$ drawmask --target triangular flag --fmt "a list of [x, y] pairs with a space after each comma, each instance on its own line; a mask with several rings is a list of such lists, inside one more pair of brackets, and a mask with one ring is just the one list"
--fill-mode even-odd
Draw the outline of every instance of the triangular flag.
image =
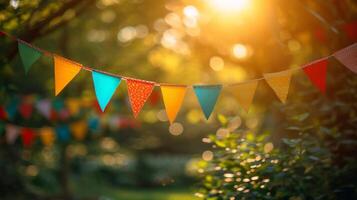
[[25, 102], [23, 102], [19, 107], [19, 111], [23, 118], [28, 119], [30, 118], [33, 111], [33, 107], [31, 103]]
[[73, 115], [77, 115], [80, 112], [81, 104], [80, 100], [75, 98], [67, 98], [65, 102], [67, 110], [68, 110], [69, 114]]
[[249, 111], [250, 106], [253, 101], [253, 100], [258, 83], [258, 81], [248, 81], [250, 82], [246, 82], [238, 84], [232, 87], [234, 96], [236, 97], [238, 102], [243, 109], [247, 112]]
[[35, 133], [32, 129], [28, 128], [22, 128], [21, 132], [22, 142], [23, 142], [23, 146], [27, 148], [32, 146], [32, 145], [34, 142], [36, 134]]
[[42, 53], [38, 50], [32, 47], [31, 46], [20, 41], [18, 41], [18, 48], [20, 56], [21, 59], [26, 73], [28, 72], [31, 67], [42, 55]]
[[52, 102], [51, 101], [47, 99], [45, 99], [38, 101], [36, 104], [36, 109], [44, 116], [48, 119], [50, 118], [51, 114], [51, 110], [52, 104], [51, 106]]
[[41, 138], [42, 143], [46, 146], [52, 146], [55, 140], [55, 134], [53, 128], [47, 127], [45, 127], [40, 129], [39, 134]]
[[288, 93], [292, 74], [291, 70], [287, 70], [287, 71], [272, 73], [263, 74], [264, 77], [267, 82], [274, 91], [277, 96], [280, 100], [281, 102], [285, 103], [287, 98]]
[[85, 137], [87, 133], [88, 127], [87, 128], [87, 123], [84, 121], [77, 121], [79, 122], [74, 122], [74, 123], [70, 125], [70, 127], [72, 134], [73, 135], [75, 139], [79, 140], [83, 140]]
[[10, 124], [7, 124], [5, 128], [6, 134], [6, 142], [9, 144], [11, 144], [15, 143], [16, 140], [19, 134], [19, 130], [18, 127], [15, 126]]
[[62, 57], [54, 55], [54, 62], [55, 86], [55, 95], [57, 96], [68, 83], [79, 73], [81, 69], [81, 65], [72, 61], [66, 59]]
[[182, 104], [186, 91], [187, 87], [186, 86], [172, 85], [161, 85], [161, 90], [166, 111], [170, 123], [173, 123]]
[[326, 85], [327, 67], [328, 61], [325, 57], [324, 59], [316, 61], [307, 65], [307, 66], [303, 68], [304, 73], [305, 73], [314, 84], [322, 93], [326, 93]]
[[92, 75], [94, 86], [95, 91], [98, 102], [103, 113], [105, 109], [111, 98], [119, 85], [122, 79], [108, 75], [94, 71], [92, 71]]
[[61, 141], [66, 142], [70, 140], [70, 132], [69, 127], [65, 125], [60, 125], [62, 126], [58, 126], [56, 129], [57, 138]]
[[354, 44], [339, 51], [334, 54], [334, 57], [340, 62], [348, 68], [355, 73], [357, 73], [357, 43]]
[[220, 94], [222, 87], [221, 85], [195, 85], [194, 87], [193, 85], [194, 91], [195, 93], [206, 118], [207, 119], [208, 119], [212, 112], [214, 108]]
[[145, 81], [133, 79], [127, 79], [127, 85], [129, 98], [134, 116], [136, 118], [141, 110], [147, 99], [148, 99], [154, 88], [155, 84], [152, 82]]

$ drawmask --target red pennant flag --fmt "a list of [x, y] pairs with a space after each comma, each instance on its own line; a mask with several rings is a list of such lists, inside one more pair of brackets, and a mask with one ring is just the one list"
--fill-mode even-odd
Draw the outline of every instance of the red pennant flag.
[[36, 136], [33, 130], [29, 128], [24, 128], [20, 131], [22, 131], [21, 134], [23, 145], [23, 146], [27, 148], [32, 146], [33, 142], [34, 144], [35, 136]]
[[311, 63], [304, 67], [303, 70], [307, 76], [308, 76], [311, 81], [321, 92], [325, 94], [326, 92], [326, 86], [327, 66], [328, 62], [327, 58], [325, 58]]
[[25, 102], [21, 104], [19, 110], [19, 111], [23, 118], [24, 117], [26, 119], [30, 118], [33, 111], [33, 107], [32, 104]]
[[357, 43], [356, 43], [341, 50], [340, 50], [334, 54], [334, 57], [341, 63], [355, 73], [357, 73]]
[[354, 41], [356, 41], [357, 39], [357, 21], [349, 23], [343, 25], [342, 29], [344, 30], [348, 38]]
[[127, 79], [127, 85], [129, 98], [132, 110], [135, 118], [137, 117], [142, 108], [146, 101], [149, 97], [154, 89], [155, 83], [141, 80], [131, 79]]
[[6, 116], [6, 112], [3, 106], [1, 106], [0, 109], [0, 119], [4, 120], [5, 118], [6, 120], [7, 114]]

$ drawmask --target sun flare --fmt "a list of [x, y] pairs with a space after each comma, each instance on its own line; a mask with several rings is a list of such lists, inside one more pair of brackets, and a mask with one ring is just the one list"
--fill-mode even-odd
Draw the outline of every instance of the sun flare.
[[228, 13], [234, 12], [238, 12], [244, 10], [245, 10], [250, 7], [251, 1], [252, 0], [210, 0], [210, 2], [209, 2], [212, 8], [218, 11], [223, 12], [230, 12]]

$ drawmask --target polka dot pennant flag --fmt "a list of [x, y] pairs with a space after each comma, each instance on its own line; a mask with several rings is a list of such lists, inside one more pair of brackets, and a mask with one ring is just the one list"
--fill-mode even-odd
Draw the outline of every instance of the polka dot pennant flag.
[[161, 85], [160, 87], [162, 92], [163, 100], [166, 110], [167, 115], [170, 122], [171, 123], [173, 123], [181, 106], [184, 99], [187, 87], [186, 86], [172, 85]]
[[129, 98], [132, 110], [135, 118], [137, 117], [142, 108], [154, 89], [155, 83], [151, 82], [133, 79], [127, 79], [127, 86]]
[[255, 93], [258, 83], [258, 81], [251, 81], [239, 84], [238, 84], [232, 87], [231, 90], [232, 93], [237, 100], [241, 107], [247, 112], [248, 112], [251, 105], [253, 101]]
[[206, 118], [207, 119], [209, 118], [214, 108], [220, 94], [222, 87], [222, 85], [195, 85], [194, 87], [193, 85], [194, 91]]
[[307, 67], [303, 68], [304, 73], [308, 76], [311, 81], [321, 92], [325, 94], [326, 92], [326, 82], [327, 70], [327, 66], [328, 62], [327, 59], [321, 59], [323, 60], [316, 61], [307, 65]]
[[290, 85], [291, 75], [292, 77], [292, 72], [291, 70], [287, 70], [287, 71], [278, 72], [274, 73], [270, 73], [264, 74], [263, 75], [268, 84], [273, 90], [281, 102], [285, 103], [287, 98]]
[[55, 85], [55, 95], [57, 96], [70, 81], [79, 73], [81, 69], [81, 65], [72, 61], [66, 59], [62, 57], [54, 55], [54, 65]]

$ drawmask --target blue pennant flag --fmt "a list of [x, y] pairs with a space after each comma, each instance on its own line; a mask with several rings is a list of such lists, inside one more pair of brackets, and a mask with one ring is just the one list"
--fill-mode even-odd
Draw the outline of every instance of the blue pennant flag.
[[197, 97], [201, 107], [205, 115], [206, 119], [208, 119], [212, 112], [214, 108], [220, 93], [222, 86], [220, 85], [195, 85], [197, 86], [193, 86], [194, 90], [195, 93]]
[[70, 132], [69, 127], [65, 125], [61, 125], [61, 126], [56, 127], [56, 133], [59, 140], [59, 141], [66, 142], [70, 140]]
[[92, 75], [94, 86], [95, 91], [98, 102], [102, 111], [104, 111], [106, 107], [114, 93], [116, 89], [119, 85], [122, 79], [108, 75], [94, 71], [92, 71]]

